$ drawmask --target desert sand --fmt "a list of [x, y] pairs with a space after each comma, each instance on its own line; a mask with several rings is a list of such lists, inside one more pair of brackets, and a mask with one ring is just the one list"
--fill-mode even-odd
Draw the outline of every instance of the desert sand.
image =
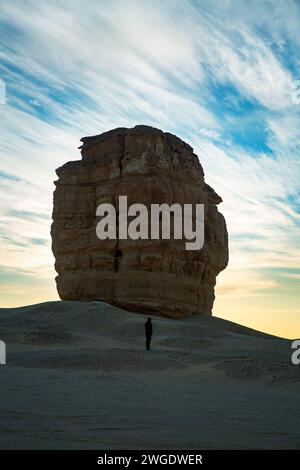
[[7, 346], [7, 364], [0, 366], [1, 387], [0, 416], [0, 449], [223, 449], [300, 448], [300, 367], [291, 364], [291, 342], [255, 331], [218, 318], [198, 316], [177, 320], [152, 316], [154, 334], [150, 351], [145, 351], [144, 326], [147, 315], [126, 312], [101, 302], [64, 302], [58, 301], [12, 309], [0, 309], [0, 339], [5, 341]]

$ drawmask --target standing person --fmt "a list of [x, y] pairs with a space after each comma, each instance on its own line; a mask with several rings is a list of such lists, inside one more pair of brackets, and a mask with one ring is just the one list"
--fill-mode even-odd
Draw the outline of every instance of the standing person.
[[149, 350], [150, 350], [150, 344], [153, 330], [152, 328], [152, 324], [150, 316], [145, 323], [145, 327], [146, 343], [146, 349]]

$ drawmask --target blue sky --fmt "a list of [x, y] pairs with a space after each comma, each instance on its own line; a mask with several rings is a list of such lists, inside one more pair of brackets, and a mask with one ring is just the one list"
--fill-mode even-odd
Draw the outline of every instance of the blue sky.
[[300, 202], [299, 189], [300, 105], [292, 99], [294, 82], [300, 79], [300, 2], [288, 0], [260, 1], [124, 0], [52, 1], [0, 1], [0, 78], [6, 86], [6, 104], [0, 104], [1, 132], [0, 195], [1, 199], [0, 246], [1, 306], [19, 305], [56, 298], [50, 236], [53, 184], [56, 168], [67, 161], [81, 158], [78, 149], [81, 137], [96, 134], [115, 127], [148, 124], [176, 134], [193, 146], [204, 168], [206, 180], [224, 199], [220, 209], [226, 217], [230, 238], [230, 265], [218, 278], [214, 314], [285, 336], [300, 336], [299, 296], [300, 264]]

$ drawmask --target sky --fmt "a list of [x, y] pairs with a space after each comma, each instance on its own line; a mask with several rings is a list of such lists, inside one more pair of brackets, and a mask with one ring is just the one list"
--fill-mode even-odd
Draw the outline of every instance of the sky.
[[131, 127], [137, 124], [147, 124], [175, 134], [192, 145], [204, 169], [206, 181], [224, 198], [219, 210], [225, 215], [229, 234], [230, 261], [227, 269], [218, 276], [214, 315], [283, 337], [300, 338], [299, 282], [300, 278], [300, 165], [299, 160], [300, 138], [300, 0], [159, 0], [71, 0], [0, 0], [0, 307], [12, 307], [57, 299], [50, 232], [55, 169], [70, 160], [80, 159], [80, 138], [118, 127]]

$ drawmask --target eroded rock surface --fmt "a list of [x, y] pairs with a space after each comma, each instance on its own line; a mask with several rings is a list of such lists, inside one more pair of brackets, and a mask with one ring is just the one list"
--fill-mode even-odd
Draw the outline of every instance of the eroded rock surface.
[[[120, 128], [92, 137], [83, 137], [81, 149], [82, 160], [69, 162], [56, 170], [59, 179], [55, 183], [52, 235], [52, 247], [55, 258], [56, 280], [59, 297], [64, 300], [79, 300], [98, 299], [131, 310], [145, 312], [157, 312], [170, 317], [181, 318], [194, 314], [211, 314], [214, 300], [214, 289], [218, 273], [226, 267], [228, 260], [228, 243], [225, 219], [216, 207], [222, 200], [211, 187], [205, 183], [203, 170], [197, 157], [190, 146], [175, 136], [147, 126], [137, 126], [131, 129]], [[205, 204], [205, 242], [202, 250], [190, 251], [185, 249], [185, 240], [99, 240], [96, 235], [96, 225], [100, 218], [96, 216], [96, 207], [103, 202], [117, 205], [119, 195], [128, 195], [128, 204], [141, 203], [150, 208], [150, 204], [174, 203], [187, 204]]]

